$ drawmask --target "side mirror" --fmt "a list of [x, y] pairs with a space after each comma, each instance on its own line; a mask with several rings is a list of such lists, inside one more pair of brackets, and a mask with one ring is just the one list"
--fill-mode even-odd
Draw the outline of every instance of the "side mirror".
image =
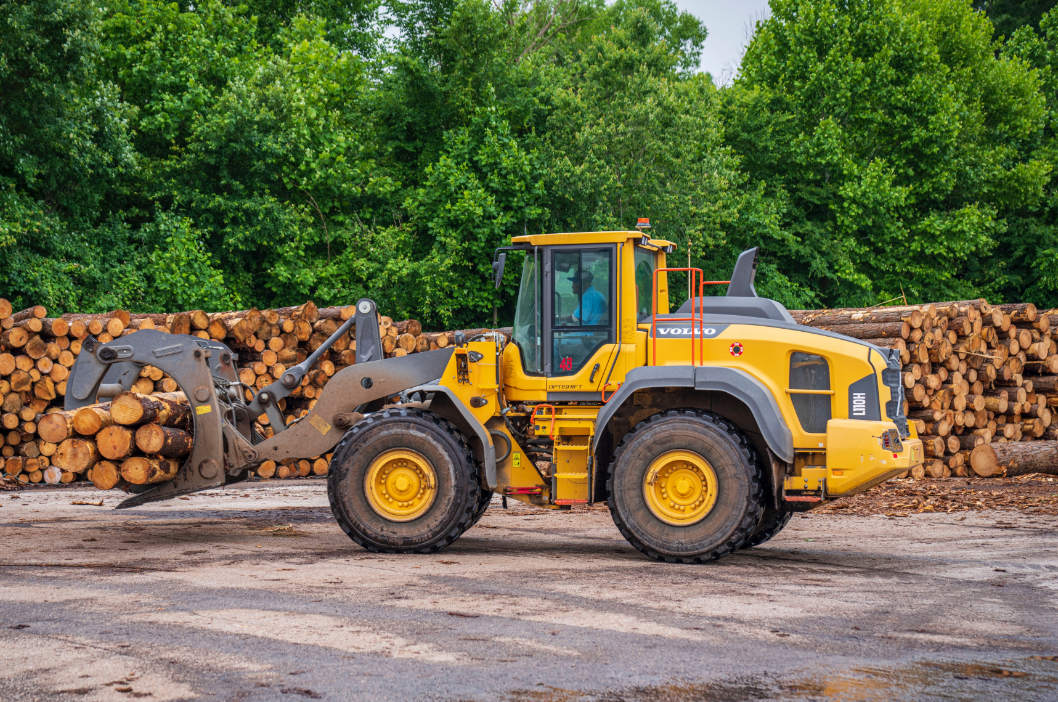
[[507, 253], [505, 252], [500, 252], [496, 261], [492, 262], [492, 266], [494, 275], [494, 281], [495, 289], [499, 289], [502, 281], [504, 270]]

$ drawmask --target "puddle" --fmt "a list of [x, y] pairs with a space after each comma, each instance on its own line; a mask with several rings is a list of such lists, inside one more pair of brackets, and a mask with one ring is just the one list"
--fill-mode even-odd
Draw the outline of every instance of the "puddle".
[[766, 700], [865, 702], [891, 702], [901, 700], [939, 700], [957, 702], [974, 702], [984, 699], [1053, 702], [1058, 688], [1058, 656], [1035, 656], [988, 662], [942, 661], [919, 661], [903, 666], [869, 666], [788, 678], [765, 676], [713, 683], [681, 683], [603, 691], [572, 690], [542, 685], [510, 692], [505, 698], [511, 702], [743, 702]]

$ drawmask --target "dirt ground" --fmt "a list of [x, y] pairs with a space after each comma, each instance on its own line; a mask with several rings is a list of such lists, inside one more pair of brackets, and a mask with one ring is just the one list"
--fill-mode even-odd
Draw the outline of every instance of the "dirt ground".
[[916, 480], [891, 480], [857, 496], [836, 500], [818, 509], [818, 513], [836, 514], [881, 515], [896, 517], [907, 517], [914, 513], [934, 512], [943, 513], [991, 510], [1019, 511], [1025, 514], [1058, 516], [1058, 483], [1053, 476], [1034, 474], [1012, 478], [959, 478]]
[[868, 494], [800, 516], [770, 543], [706, 566], [658, 565], [626, 545], [603, 508], [561, 514], [495, 502], [480, 523], [448, 550], [431, 556], [373, 555], [350, 542], [332, 520], [322, 480], [257, 482], [128, 510], [112, 510], [123, 495], [80, 489], [24, 489], [0, 494], [0, 701], [26, 700], [510, 700], [1053, 700], [1058, 698], [1058, 516], [1058, 482], [1043, 479], [892, 481]]

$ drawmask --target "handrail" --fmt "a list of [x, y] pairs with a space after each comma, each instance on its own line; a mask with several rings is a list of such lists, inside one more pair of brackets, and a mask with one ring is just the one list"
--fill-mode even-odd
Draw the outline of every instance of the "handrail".
[[[650, 365], [656, 365], [656, 345], [657, 337], [656, 326], [657, 320], [658, 272], [676, 272], [687, 271], [692, 278], [690, 287], [693, 293], [694, 283], [700, 275], [702, 279], [698, 284], [698, 300], [704, 298], [704, 289], [706, 285], [717, 285], [730, 284], [731, 280], [723, 281], [705, 281], [703, 272], [700, 268], [681, 267], [679, 268], [663, 268], [655, 269], [653, 275], [654, 290], [651, 328], [653, 338]], [[696, 361], [694, 340], [698, 339], [702, 366], [705, 362], [704, 327], [704, 303], [699, 303], [696, 307], [693, 296], [691, 302], [691, 318], [683, 317], [670, 318], [665, 321], [682, 322], [691, 321], [692, 327], [691, 366], [699, 365]], [[603, 395], [605, 401], [605, 389]]]
[[[657, 341], [657, 308], [659, 295], [658, 282], [658, 274], [662, 272], [687, 272], [691, 278], [690, 287], [692, 291], [697, 287], [700, 293], [704, 290], [704, 274], [701, 269], [688, 267], [670, 268], [655, 268], [653, 277], [652, 324], [651, 322], [652, 344], [650, 365], [657, 365], [656, 345]], [[665, 321], [678, 322], [691, 322], [692, 326], [691, 353], [691, 366], [698, 365], [694, 341], [697, 337], [699, 341], [699, 349], [704, 365], [704, 337], [698, 335], [703, 325], [704, 317], [700, 312], [702, 306], [698, 305], [699, 311], [696, 311], [695, 306], [692, 301], [690, 318], [684, 317], [669, 318]]]
[[[554, 441], [554, 425], [556, 417], [556, 411], [554, 406], [549, 404], [539, 404], [534, 407], [530, 416], [529, 425], [536, 426], [537, 413], [540, 409], [547, 408], [551, 410], [549, 432], [549, 438]], [[541, 419], [545, 419], [545, 417], [541, 417]]]

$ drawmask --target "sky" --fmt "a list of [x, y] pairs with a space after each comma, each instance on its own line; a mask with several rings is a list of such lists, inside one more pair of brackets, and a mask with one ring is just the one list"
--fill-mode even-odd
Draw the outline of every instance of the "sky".
[[682, 10], [688, 11], [704, 21], [709, 34], [704, 44], [700, 70], [711, 73], [716, 84], [730, 84], [735, 75], [745, 45], [751, 33], [754, 21], [768, 15], [768, 0], [675, 0], [676, 5]]

